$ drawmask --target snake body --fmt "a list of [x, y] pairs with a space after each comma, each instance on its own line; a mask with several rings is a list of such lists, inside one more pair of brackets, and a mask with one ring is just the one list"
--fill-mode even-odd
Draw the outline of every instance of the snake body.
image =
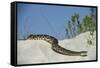
[[87, 51], [79, 51], [81, 52], [73, 51], [69, 50], [64, 48], [59, 45], [58, 46], [58, 41], [55, 37], [48, 35], [45, 34], [35, 35], [32, 34], [28, 36], [27, 39], [34, 40], [43, 40], [51, 44], [52, 46], [51, 45], [52, 50], [56, 52], [57, 53], [64, 55], [75, 56], [87, 56]]

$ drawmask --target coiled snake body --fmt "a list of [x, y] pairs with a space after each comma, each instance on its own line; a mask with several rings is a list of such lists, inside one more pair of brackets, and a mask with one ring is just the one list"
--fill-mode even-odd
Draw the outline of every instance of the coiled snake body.
[[58, 40], [54, 37], [47, 35], [39, 34], [41, 35], [32, 35], [32, 34], [28, 36], [27, 39], [34, 40], [32, 39], [37, 40], [43, 40], [51, 44], [52, 46], [51, 45], [52, 50], [60, 54], [72, 56], [87, 56], [87, 51], [79, 51], [81, 52], [73, 51], [69, 50], [64, 48], [59, 45], [58, 44]]

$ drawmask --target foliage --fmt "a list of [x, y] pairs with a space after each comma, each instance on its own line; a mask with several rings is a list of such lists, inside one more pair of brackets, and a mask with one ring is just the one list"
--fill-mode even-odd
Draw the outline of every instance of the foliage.
[[[66, 27], [67, 30], [66, 30], [66, 32], [68, 36], [68, 38], [72, 38], [77, 35], [77, 33], [80, 33], [80, 30], [81, 30], [81, 25], [79, 20], [79, 14], [75, 14], [71, 16], [71, 21], [69, 20]], [[77, 29], [78, 28], [78, 29]], [[77, 31], [78, 30], [78, 31]]]
[[81, 33], [83, 33], [89, 31], [90, 33], [90, 34], [91, 39], [89, 39], [87, 39], [87, 42], [90, 46], [93, 42], [94, 41], [90, 40], [93, 39], [94, 31], [96, 31], [96, 13], [94, 8], [91, 8], [90, 11], [90, 15], [83, 16], [85, 17], [81, 20], [83, 21], [81, 23], [79, 17], [80, 19], [80, 17], [78, 13], [75, 13], [75, 14], [71, 16], [71, 20], [68, 20], [66, 28], [66, 33], [68, 34], [65, 34], [69, 37], [67, 38], [72, 38]]

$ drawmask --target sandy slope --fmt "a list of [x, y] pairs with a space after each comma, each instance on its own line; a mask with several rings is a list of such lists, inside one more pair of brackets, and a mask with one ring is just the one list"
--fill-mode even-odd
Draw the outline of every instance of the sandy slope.
[[42, 40], [21, 40], [19, 41], [18, 39], [18, 46], [17, 44], [18, 49], [17, 47], [18, 51], [17, 49], [18, 53], [18, 64], [29, 64], [42, 63], [46, 63], [59, 62], [63, 62], [78, 61], [93, 60], [97, 59], [96, 58], [96, 46], [95, 46], [96, 44], [94, 39], [94, 45], [92, 46], [87, 46], [87, 42], [86, 39], [88, 38], [89, 34], [89, 32], [87, 32], [82, 34], [81, 34], [72, 39], [67, 39], [59, 41], [59, 45], [60, 45], [65, 48], [68, 49], [76, 51], [81, 51], [83, 50], [88, 51], [88, 55], [87, 57], [73, 56], [62, 55], [55, 52], [51, 49], [51, 45], [48, 43]]

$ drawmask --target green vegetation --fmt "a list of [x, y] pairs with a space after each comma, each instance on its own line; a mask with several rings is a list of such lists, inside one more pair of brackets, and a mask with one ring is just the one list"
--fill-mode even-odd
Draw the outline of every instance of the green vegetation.
[[81, 25], [79, 19], [79, 14], [73, 14], [75, 15], [71, 16], [71, 22], [70, 19], [67, 23], [66, 30], [67, 35], [68, 33], [68, 38], [72, 38], [81, 32], [81, 28], [82, 30]]
[[72, 38], [81, 33], [88, 32], [89, 30], [90, 36], [91, 37], [87, 38], [87, 43], [90, 45], [92, 45], [93, 43], [94, 36], [93, 38], [94, 34], [94, 31], [96, 31], [96, 12], [94, 8], [91, 8], [90, 10], [90, 14], [85, 16], [84, 17], [82, 20], [82, 22], [80, 22], [80, 18], [78, 13], [75, 13], [75, 14], [71, 16], [71, 20], [68, 20], [66, 27], [66, 31], [65, 29], [66, 33], [66, 36], [67, 34], [68, 38]]

